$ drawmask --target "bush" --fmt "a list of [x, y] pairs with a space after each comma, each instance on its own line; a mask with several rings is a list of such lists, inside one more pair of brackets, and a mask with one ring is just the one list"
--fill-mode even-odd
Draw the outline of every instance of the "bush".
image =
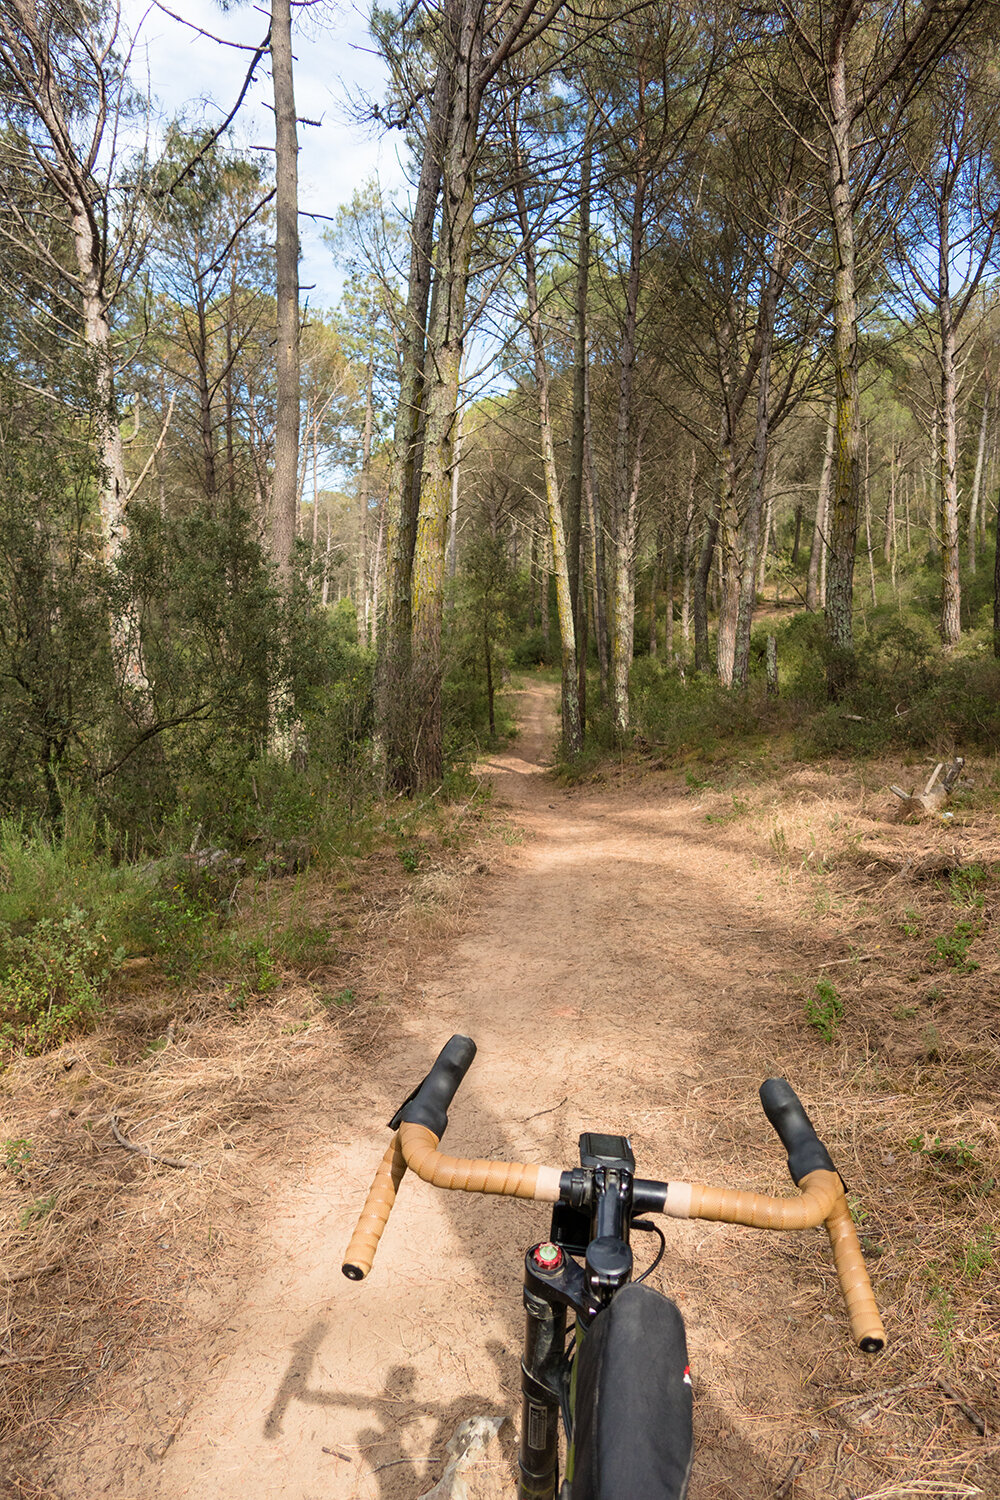
[[551, 638], [547, 647], [541, 629], [536, 629], [519, 637], [513, 645], [511, 654], [512, 664], [516, 667], [525, 668], [548, 665], [552, 662], [553, 643]]
[[98, 826], [87, 810], [70, 803], [62, 840], [45, 827], [31, 828], [14, 819], [0, 820], [0, 1046], [37, 1053], [91, 1022], [99, 1009], [102, 990], [128, 952], [135, 952], [139, 925], [152, 895], [155, 879], [148, 867], [116, 867], [101, 853]]
[[82, 909], [73, 906], [62, 919], [40, 918], [25, 935], [6, 935], [0, 955], [0, 1047], [35, 1054], [64, 1040], [72, 1031], [90, 1023], [100, 1007], [101, 987], [124, 959], [124, 948], [110, 949], [105, 934], [95, 932]]
[[693, 748], [709, 753], [734, 737], [762, 732], [771, 722], [776, 709], [756, 683], [748, 693], [726, 691], [715, 679], [696, 675], [684, 681], [674, 670], [647, 656], [634, 662], [630, 682], [633, 724], [636, 737], [650, 744], [676, 751]]

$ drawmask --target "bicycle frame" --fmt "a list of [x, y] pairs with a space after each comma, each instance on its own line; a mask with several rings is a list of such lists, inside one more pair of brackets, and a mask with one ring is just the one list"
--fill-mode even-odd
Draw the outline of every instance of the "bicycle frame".
[[[522, 1361], [522, 1414], [519, 1459], [519, 1500], [556, 1500], [558, 1485], [558, 1434], [561, 1415], [567, 1438], [567, 1481], [571, 1480], [573, 1461], [574, 1365], [566, 1351], [567, 1311], [575, 1313], [577, 1347], [594, 1317], [631, 1278], [633, 1259], [629, 1241], [632, 1216], [634, 1159], [627, 1139], [586, 1133], [580, 1138], [580, 1196], [583, 1201], [585, 1175], [593, 1181], [591, 1214], [558, 1204], [553, 1211], [548, 1253], [554, 1246], [558, 1257], [541, 1256], [542, 1244], [529, 1247], [524, 1262], [525, 1339]], [[584, 1256], [583, 1266], [573, 1257]]]

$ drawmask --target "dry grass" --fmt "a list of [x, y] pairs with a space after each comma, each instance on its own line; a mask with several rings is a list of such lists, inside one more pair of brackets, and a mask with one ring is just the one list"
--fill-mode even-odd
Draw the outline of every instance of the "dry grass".
[[443, 813], [420, 830], [420, 868], [410, 874], [390, 847], [337, 869], [270, 883], [250, 904], [265, 900], [275, 929], [295, 919], [328, 928], [337, 941], [318, 961], [284, 962], [275, 992], [234, 1002], [234, 986], [219, 978], [187, 985], [170, 984], [146, 962], [130, 965], [99, 1028], [42, 1057], [19, 1060], [0, 1077], [0, 1378], [2, 1389], [0, 1493], [42, 1499], [47, 1492], [33, 1461], [57, 1426], [89, 1400], [97, 1377], [125, 1373], [179, 1318], [218, 1322], [238, 1289], [234, 1274], [253, 1257], [259, 1216], [271, 1206], [262, 1185], [311, 1147], [320, 1106], [326, 1131], [354, 1104], [340, 1080], [387, 1037], [408, 970], [430, 946], [459, 931], [480, 898], [484, 876], [503, 859], [500, 818], [477, 804]]
[[[888, 1500], [921, 1495], [1000, 1495], [1000, 947], [1000, 847], [995, 814], [995, 764], [969, 765], [975, 789], [950, 822], [896, 823], [887, 784], [925, 777], [897, 763], [800, 768], [776, 783], [741, 772], [723, 790], [691, 788], [692, 810], [717, 824], [719, 841], [754, 851], [762, 920], [785, 928], [784, 961], [767, 983], [747, 986], [744, 1024], [729, 1042], [741, 1073], [765, 1075], [778, 1061], [812, 1105], [850, 1192], [887, 1330], [888, 1348], [874, 1363], [831, 1345], [812, 1372], [801, 1423], [823, 1437], [801, 1466], [817, 1494]], [[838, 1310], [834, 1275], [816, 1248], [790, 1239], [774, 1249], [795, 1264], [789, 1285], [814, 1285], [794, 1303], [796, 1317], [816, 1320]], [[743, 1085], [699, 1093], [698, 1106], [724, 1122], [722, 1155], [745, 1162], [747, 1143], [760, 1130], [755, 1100]], [[837, 991], [829, 1041], [806, 1015], [821, 980]]]

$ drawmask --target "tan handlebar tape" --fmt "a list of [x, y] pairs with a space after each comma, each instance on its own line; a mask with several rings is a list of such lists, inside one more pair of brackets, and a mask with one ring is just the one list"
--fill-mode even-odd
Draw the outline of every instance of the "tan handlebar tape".
[[803, 1229], [825, 1223], [833, 1250], [834, 1260], [855, 1340], [863, 1351], [874, 1354], [884, 1347], [885, 1336], [839, 1174], [818, 1169], [802, 1178], [800, 1198], [779, 1198], [748, 1192], [712, 1188], [702, 1184], [670, 1183], [664, 1210], [669, 1215], [734, 1223], [770, 1230]]
[[372, 1185], [346, 1252], [342, 1270], [349, 1279], [362, 1280], [371, 1269], [377, 1248], [394, 1203], [399, 1185], [407, 1169], [398, 1131], [393, 1137], [376, 1172]]
[[663, 1211], [675, 1217], [699, 1218], [773, 1230], [790, 1230], [814, 1227], [826, 1220], [843, 1191], [838, 1174], [819, 1169], [803, 1176], [801, 1196], [794, 1198], [773, 1197], [753, 1192], [709, 1187], [700, 1183], [670, 1183]]
[[423, 1180], [439, 1188], [513, 1196], [547, 1202], [558, 1202], [561, 1174], [560, 1169], [521, 1164], [451, 1157], [438, 1151], [438, 1137], [425, 1126], [403, 1123], [399, 1131], [404, 1157], [409, 1168]]
[[826, 1222], [840, 1284], [847, 1307], [853, 1335], [860, 1349], [867, 1353], [876, 1353], [884, 1347], [885, 1335], [855, 1229], [845, 1197], [842, 1194]]
[[[799, 1198], [782, 1198], [694, 1183], [670, 1183], [663, 1211], [672, 1216], [725, 1222], [772, 1230], [797, 1230], [826, 1224], [854, 1338], [862, 1350], [873, 1354], [884, 1347], [885, 1336], [839, 1174], [819, 1169], [803, 1176]], [[404, 1123], [393, 1137], [380, 1164], [345, 1257], [343, 1269], [346, 1276], [358, 1281], [368, 1274], [407, 1166], [430, 1185], [445, 1189], [506, 1195], [548, 1202], [559, 1200], [561, 1173], [558, 1168], [452, 1157], [438, 1151], [438, 1137], [425, 1126]]]

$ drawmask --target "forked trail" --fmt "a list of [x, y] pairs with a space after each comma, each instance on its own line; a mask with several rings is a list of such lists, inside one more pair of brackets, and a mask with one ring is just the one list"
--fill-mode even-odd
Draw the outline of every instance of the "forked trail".
[[[535, 684], [521, 696], [523, 731], [512, 751], [491, 761], [497, 797], [516, 806], [526, 842], [470, 931], [411, 979], [400, 1033], [375, 1077], [364, 1066], [330, 1085], [350, 1102], [352, 1125], [319, 1137], [309, 1166], [288, 1169], [260, 1256], [263, 1273], [248, 1275], [237, 1313], [208, 1349], [193, 1349], [168, 1447], [117, 1459], [89, 1449], [83, 1479], [64, 1493], [166, 1500], [405, 1500], [424, 1494], [440, 1471], [435, 1459], [460, 1419], [473, 1413], [517, 1413], [521, 1322], [520, 1269], [524, 1245], [546, 1233], [545, 1212], [525, 1204], [441, 1193], [407, 1178], [369, 1280], [352, 1285], [340, 1273], [342, 1252], [388, 1134], [383, 1125], [452, 1031], [468, 1032], [479, 1043], [478, 1057], [452, 1111], [446, 1146], [454, 1153], [573, 1165], [577, 1135], [586, 1128], [631, 1134], [642, 1175], [697, 1178], [789, 1190], [781, 1150], [756, 1107], [756, 1086], [769, 1071], [794, 1071], [794, 1061], [755, 1046], [753, 1005], [775, 969], [792, 967], [802, 935], [780, 912], [761, 904], [752, 853], [692, 816], [692, 800], [675, 791], [559, 790], [543, 771], [555, 731], [553, 689]], [[818, 1296], [819, 1239], [801, 1252], [774, 1236], [709, 1225], [669, 1222], [667, 1256], [655, 1279], [678, 1298], [688, 1323], [699, 1438], [693, 1499], [773, 1496], [802, 1447], [806, 1381], [826, 1345], [851, 1358], [842, 1308]], [[798, 1497], [828, 1494], [815, 1454], [794, 1487]]]

